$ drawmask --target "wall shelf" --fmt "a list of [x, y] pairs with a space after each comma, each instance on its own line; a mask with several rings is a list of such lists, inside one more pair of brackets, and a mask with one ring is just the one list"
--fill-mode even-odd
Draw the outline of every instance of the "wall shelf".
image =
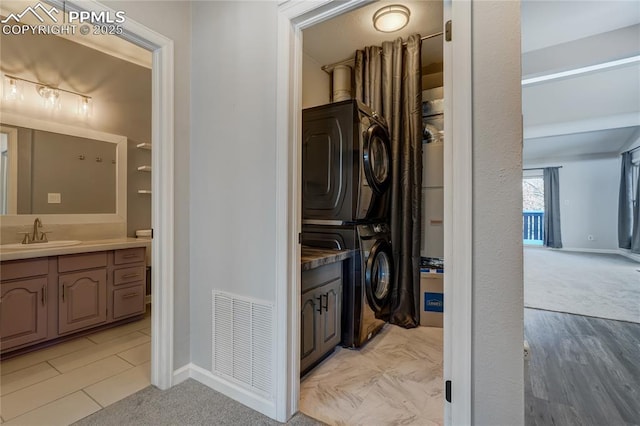
[[152, 147], [150, 143], [139, 143], [141, 144], [137, 144], [136, 147], [142, 149], [151, 150]]
[[151, 172], [151, 166], [145, 165], [141, 166], [140, 166], [136, 169], [139, 171], [147, 172]]
[[151, 194], [151, 190], [141, 189], [137, 190], [138, 194]]

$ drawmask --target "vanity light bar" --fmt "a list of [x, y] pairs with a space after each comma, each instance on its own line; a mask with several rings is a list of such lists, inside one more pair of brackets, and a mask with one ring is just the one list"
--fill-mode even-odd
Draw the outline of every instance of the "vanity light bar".
[[54, 90], [71, 94], [78, 96], [84, 99], [90, 100], [93, 98], [87, 95], [72, 91], [51, 86], [43, 83], [30, 80], [23, 78], [5, 74], [4, 77], [10, 80], [14, 80], [19, 81], [30, 83], [36, 86], [36, 88], [45, 88], [50, 90]]

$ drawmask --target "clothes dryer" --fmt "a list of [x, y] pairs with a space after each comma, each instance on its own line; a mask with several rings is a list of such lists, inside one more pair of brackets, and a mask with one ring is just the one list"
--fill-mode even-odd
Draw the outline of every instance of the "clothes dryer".
[[361, 222], [387, 221], [389, 212], [391, 169], [391, 151], [388, 130], [384, 119], [365, 105], [355, 100], [349, 100], [303, 110], [302, 181], [302, 201], [303, 223], [318, 224], [343, 224]]

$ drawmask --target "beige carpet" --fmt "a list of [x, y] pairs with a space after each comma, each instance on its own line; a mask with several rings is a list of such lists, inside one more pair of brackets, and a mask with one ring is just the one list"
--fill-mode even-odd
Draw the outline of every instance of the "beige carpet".
[[527, 307], [630, 322], [640, 323], [640, 263], [620, 255], [570, 252], [540, 248], [524, 248], [524, 303]]

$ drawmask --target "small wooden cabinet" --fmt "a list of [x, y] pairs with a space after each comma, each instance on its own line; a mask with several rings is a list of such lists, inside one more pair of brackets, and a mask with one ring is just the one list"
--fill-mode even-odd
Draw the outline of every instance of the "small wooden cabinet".
[[301, 352], [300, 369], [303, 374], [318, 361], [327, 355], [340, 343], [341, 327], [342, 261], [302, 272], [301, 319], [300, 327], [301, 331]]
[[58, 308], [58, 330], [60, 334], [67, 333], [104, 323], [107, 319], [107, 271], [104, 269], [89, 270], [75, 273], [63, 274], [59, 276], [59, 290], [60, 298]]
[[2, 335], [2, 350], [22, 345], [39, 342], [47, 337], [47, 310], [48, 306], [47, 293], [47, 277], [40, 277], [31, 279], [19, 280], [1, 285], [0, 308], [0, 328]]
[[65, 337], [97, 327], [124, 322], [145, 313], [146, 256], [144, 247], [122, 249], [0, 262], [0, 351], [4, 353], [25, 350], [31, 346]]

